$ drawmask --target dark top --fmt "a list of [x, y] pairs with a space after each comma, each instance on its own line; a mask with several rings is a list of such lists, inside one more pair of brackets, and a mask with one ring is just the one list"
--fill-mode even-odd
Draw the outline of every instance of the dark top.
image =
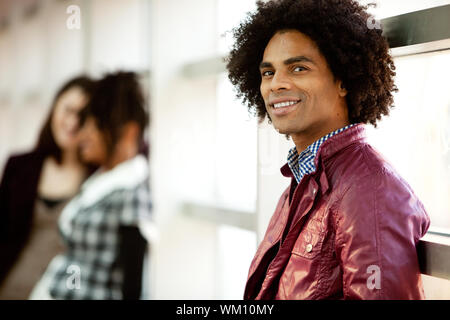
[[0, 282], [2, 282], [11, 268], [28, 239], [31, 229], [33, 212], [37, 193], [37, 189], [41, 171], [45, 156], [37, 152], [32, 152], [10, 157], [7, 162], [0, 185]]

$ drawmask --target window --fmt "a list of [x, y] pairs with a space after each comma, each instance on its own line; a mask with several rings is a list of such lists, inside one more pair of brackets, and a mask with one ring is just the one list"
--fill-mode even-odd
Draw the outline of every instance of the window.
[[450, 50], [445, 51], [414, 55], [395, 58], [396, 72], [396, 84], [399, 89], [394, 98], [395, 107], [391, 111], [391, 115], [381, 121], [376, 130], [371, 126], [367, 126], [370, 141], [394, 166], [410, 185], [424, 204], [430, 216], [432, 227], [445, 228], [450, 228], [450, 110], [450, 93], [448, 86], [450, 71]]

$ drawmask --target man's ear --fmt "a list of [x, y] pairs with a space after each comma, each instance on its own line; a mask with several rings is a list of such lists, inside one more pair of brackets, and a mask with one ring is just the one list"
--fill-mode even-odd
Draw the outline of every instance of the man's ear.
[[337, 84], [338, 86], [338, 90], [339, 90], [338, 92], [339, 96], [343, 97], [347, 95], [347, 91], [343, 84], [344, 83], [340, 80], [339, 79]]

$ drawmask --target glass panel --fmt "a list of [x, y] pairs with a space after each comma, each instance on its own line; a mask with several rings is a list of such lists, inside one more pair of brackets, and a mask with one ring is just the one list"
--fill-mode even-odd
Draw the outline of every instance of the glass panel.
[[378, 130], [367, 125], [370, 141], [388, 159], [411, 186], [424, 204], [430, 216], [432, 226], [442, 228], [450, 228], [450, 94], [448, 87], [450, 71], [450, 51], [446, 51], [395, 58], [395, 62], [397, 69], [396, 83], [400, 91], [395, 95], [395, 106], [391, 111], [390, 116], [380, 122]]
[[242, 105], [240, 101], [235, 98], [232, 86], [225, 74], [220, 76], [217, 86], [217, 123], [216, 130], [217, 134], [216, 149], [216, 155], [217, 166], [216, 170], [217, 200], [218, 204], [238, 210], [254, 212], [256, 203], [256, 174], [257, 124], [256, 118], [249, 115], [246, 107]]
[[248, 271], [256, 249], [256, 233], [228, 226], [220, 226], [218, 229], [218, 279], [219, 295], [216, 299], [232, 299], [239, 300], [243, 297]]
[[232, 6], [229, 0], [217, 0], [217, 22], [218, 40], [219, 38], [218, 46], [218, 50], [220, 54], [228, 54], [231, 47], [234, 42], [232, 35], [230, 31], [235, 27], [236, 27], [243, 21], [245, 17], [247, 12], [254, 12], [256, 8], [256, 0], [247, 0], [233, 1]]
[[377, 7], [371, 6], [368, 11], [374, 15], [378, 19], [382, 19], [388, 17], [404, 14], [405, 13], [417, 11], [439, 6], [450, 4], [450, 0], [429, 0], [425, 1], [421, 0], [394, 0], [396, 1], [388, 0], [359, 0], [358, 2], [362, 4], [366, 4], [375, 3]]
[[448, 300], [450, 297], [450, 281], [445, 279], [437, 278], [422, 274], [421, 276], [422, 278], [424, 288], [425, 296], [426, 300]]

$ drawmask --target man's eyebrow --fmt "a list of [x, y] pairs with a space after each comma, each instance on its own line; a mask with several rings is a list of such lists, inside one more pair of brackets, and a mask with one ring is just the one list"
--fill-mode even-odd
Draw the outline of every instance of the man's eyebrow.
[[315, 64], [315, 62], [310, 58], [306, 56], [298, 56], [287, 59], [283, 63], [286, 65], [288, 65], [299, 62], [309, 62]]
[[272, 63], [268, 62], [264, 62], [264, 61], [260, 63], [259, 68], [261, 69], [265, 68], [269, 68], [272, 67]]
[[[297, 57], [292, 57], [282, 62], [286, 65], [289, 65], [294, 63], [303, 62], [308, 62], [314, 64], [316, 63], [310, 58], [306, 56], [295, 56]], [[260, 63], [259, 68], [261, 69], [265, 68], [269, 68], [273, 67], [272, 63], [263, 61], [263, 62]]]

